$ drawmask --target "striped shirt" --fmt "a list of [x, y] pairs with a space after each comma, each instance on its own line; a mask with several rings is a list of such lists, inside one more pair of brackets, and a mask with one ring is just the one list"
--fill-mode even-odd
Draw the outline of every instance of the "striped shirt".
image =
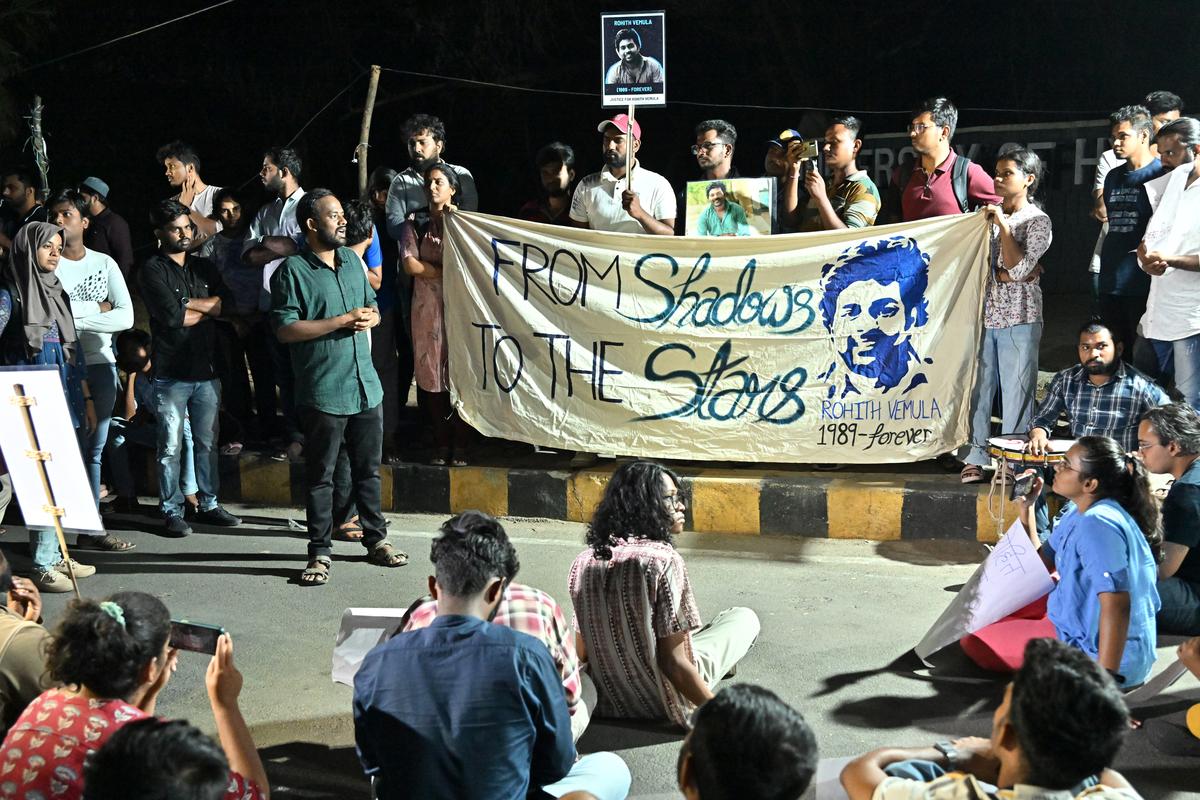
[[590, 548], [576, 558], [570, 570], [568, 583], [575, 614], [575, 625], [584, 638], [591, 677], [597, 685], [597, 716], [633, 719], [665, 719], [686, 727], [694, 707], [669, 681], [657, 667], [657, 640], [685, 632], [685, 649], [692, 661], [696, 661], [691, 645], [691, 633], [701, 628], [701, 619], [682, 556], [668, 543], [641, 538], [615, 540], [610, 560], [597, 559]]
[[1116, 440], [1127, 453], [1137, 448], [1137, 431], [1140, 417], [1148, 409], [1169, 403], [1169, 399], [1165, 392], [1141, 372], [1121, 362], [1108, 381], [1098, 386], [1091, 382], [1082, 364], [1058, 372], [1053, 379], [1030, 428], [1041, 428], [1050, 433], [1062, 413], [1066, 413], [1072, 439], [1092, 435], [1107, 436]]
[[[492, 623], [532, 636], [545, 644], [561, 676], [569, 712], [574, 715], [581, 698], [580, 666], [564, 615], [558, 603], [548, 594], [538, 589], [519, 583], [511, 583], [507, 589]], [[437, 615], [437, 600], [429, 600], [412, 611], [403, 633], [428, 627]]]

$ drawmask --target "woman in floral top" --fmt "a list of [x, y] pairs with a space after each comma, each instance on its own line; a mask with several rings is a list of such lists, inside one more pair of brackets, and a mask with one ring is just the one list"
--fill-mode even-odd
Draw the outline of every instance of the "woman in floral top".
[[963, 484], [983, 481], [983, 467], [989, 464], [987, 449], [993, 404], [998, 389], [1001, 396], [1003, 433], [1025, 432], [1029, 428], [1035, 406], [1039, 346], [1043, 327], [1040, 259], [1052, 241], [1051, 220], [1032, 200], [1044, 170], [1040, 158], [1030, 150], [1020, 148], [1004, 152], [996, 163], [995, 189], [1002, 199], [1002, 206], [988, 205], [985, 210], [991, 221], [991, 266], [984, 308], [984, 331], [972, 404], [971, 440], [961, 475]]
[[[168, 646], [172, 620], [165, 606], [154, 596], [138, 592], [121, 592], [102, 602], [87, 600], [73, 601], [53, 637], [46, 653], [50, 678], [63, 687], [50, 689], [33, 701], [11, 728], [0, 747], [0, 797], [13, 800], [78, 800], [83, 796], [85, 760], [125, 724], [155, 715], [156, 701], [176, 667], [177, 652]], [[232, 662], [232, 643], [223, 635], [208, 670], [207, 684], [219, 734], [232, 770], [226, 800], [265, 800], [268, 796], [266, 775], [236, 701], [243, 681]]]

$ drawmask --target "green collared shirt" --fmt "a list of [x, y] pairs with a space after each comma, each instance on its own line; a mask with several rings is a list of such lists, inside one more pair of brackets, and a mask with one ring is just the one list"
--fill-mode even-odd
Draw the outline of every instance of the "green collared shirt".
[[[369, 331], [355, 333], [346, 329], [339, 329], [320, 337], [288, 345], [295, 376], [295, 398], [297, 407], [311, 407], [328, 414], [351, 415], [371, 409], [382, 401], [382, 387], [372, 362], [369, 346]], [[331, 269], [307, 248], [285, 260], [271, 279], [271, 321], [275, 330], [298, 321], [320, 320], [338, 316], [360, 307], [376, 305], [375, 293], [367, 282], [361, 261], [353, 251], [343, 247], [335, 252], [336, 269]]]

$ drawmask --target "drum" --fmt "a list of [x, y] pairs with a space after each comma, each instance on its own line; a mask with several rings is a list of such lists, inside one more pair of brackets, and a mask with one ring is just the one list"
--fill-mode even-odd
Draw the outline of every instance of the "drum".
[[990, 457], [1002, 460], [1012, 466], [1015, 471], [1032, 466], [1054, 465], [1062, 462], [1069, 448], [1074, 444], [1074, 440], [1062, 439], [1049, 439], [1046, 454], [1038, 456], [1028, 452], [1029, 436], [1024, 434], [1009, 434], [1004, 436], [989, 438], [987, 451]]

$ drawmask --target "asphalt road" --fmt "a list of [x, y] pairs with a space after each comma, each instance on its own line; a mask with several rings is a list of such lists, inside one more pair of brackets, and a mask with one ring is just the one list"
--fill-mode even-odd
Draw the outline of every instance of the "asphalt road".
[[[880, 745], [922, 745], [956, 735], [985, 735], [1004, 685], [953, 656], [932, 672], [907, 655], [984, 554], [982, 546], [954, 541], [869, 542], [683, 534], [679, 542], [704, 617], [732, 605], [754, 607], [763, 622], [759, 642], [739, 667], [736, 680], [766, 685], [802, 711], [814, 728], [824, 757], [851, 756]], [[247, 518], [241, 529], [200, 531], [182, 541], [157, 537], [150, 521], [123, 517], [112, 529], [129, 529], [139, 548], [127, 554], [85, 554], [100, 572], [80, 584], [94, 598], [133, 588], [162, 596], [174, 617], [222, 625], [234, 635], [236, 660], [246, 679], [241, 705], [267, 762], [276, 797], [317, 798], [366, 797], [366, 787], [354, 755], [349, 688], [330, 681], [332, 647], [342, 613], [348, 607], [404, 607], [425, 591], [429, 542], [441, 519], [429, 515], [390, 515], [393, 541], [412, 555], [409, 566], [388, 571], [365, 563], [361, 546], [338, 542], [330, 584], [320, 588], [300, 588], [294, 578], [305, 562], [304, 536], [285, 521], [303, 517], [299, 510], [232, 507]], [[1187, 739], [1180, 727], [1187, 705], [1200, 701], [1200, 687], [1188, 676], [1171, 694], [1141, 713], [1147, 724], [1132, 734], [1118, 764], [1147, 798], [1200, 796], [1200, 743]], [[628, 762], [634, 777], [632, 798], [674, 798], [674, 765], [681, 735], [665, 728], [594, 721], [579, 745], [582, 751], [615, 750]], [[568, 565], [582, 548], [582, 525], [513, 518], [504, 522], [522, 557], [521, 581], [551, 591], [570, 614], [565, 585]], [[203, 683], [206, 656], [184, 653], [180, 669], [160, 698], [160, 714], [185, 718], [211, 732], [213, 727]], [[19, 569], [24, 562], [24, 530], [10, 527], [0, 544]], [[46, 597], [47, 623], [58, 621], [69, 595]], [[1170, 647], [1161, 648], [1159, 667], [1172, 660]]]

